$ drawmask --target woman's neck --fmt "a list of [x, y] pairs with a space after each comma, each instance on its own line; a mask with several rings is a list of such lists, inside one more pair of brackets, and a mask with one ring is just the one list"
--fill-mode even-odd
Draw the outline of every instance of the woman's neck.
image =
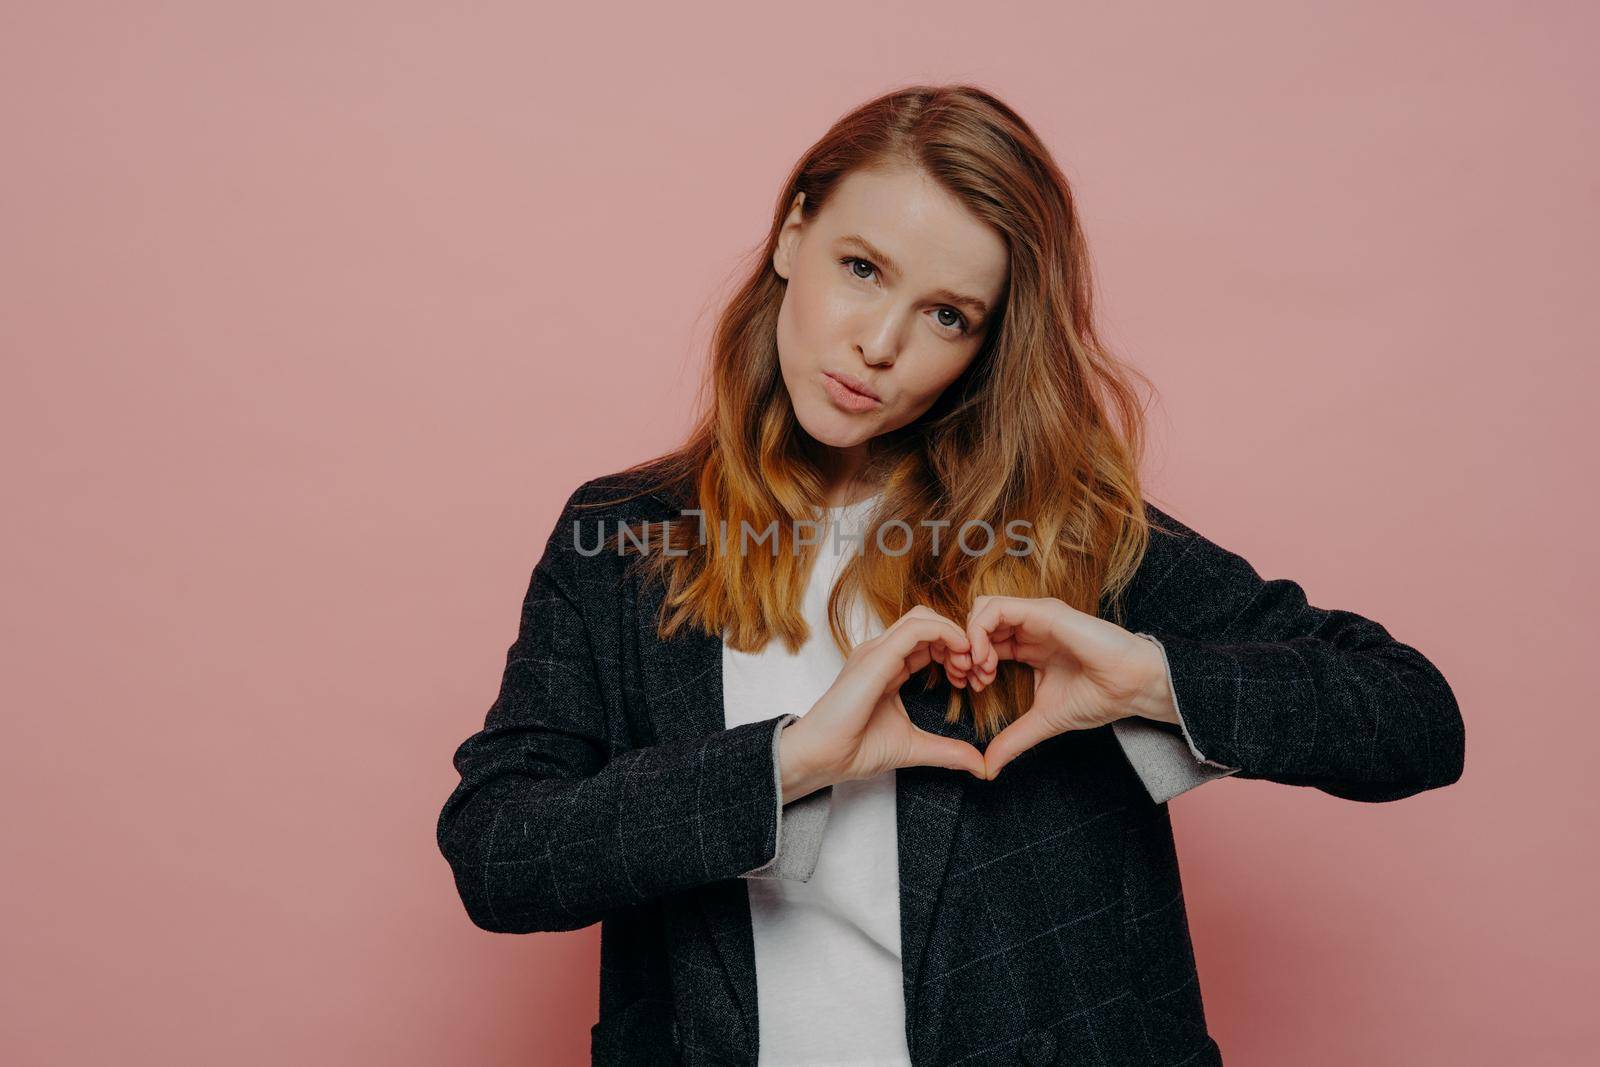
[[865, 479], [869, 457], [865, 445], [848, 451], [832, 449], [823, 472], [827, 487], [824, 494], [826, 507], [848, 506], [859, 502], [876, 493], [880, 487]]

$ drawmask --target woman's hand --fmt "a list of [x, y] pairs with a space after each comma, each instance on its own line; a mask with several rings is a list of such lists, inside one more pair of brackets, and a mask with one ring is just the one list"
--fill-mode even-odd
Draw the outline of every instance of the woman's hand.
[[831, 686], [803, 717], [783, 729], [780, 738], [780, 767], [785, 803], [835, 782], [866, 779], [897, 767], [926, 765], [962, 770], [984, 777], [984, 755], [969, 743], [922, 730], [912, 723], [897, 691], [911, 676], [934, 660], [943, 665], [953, 685], [965, 685], [972, 663], [969, 638], [961, 626], [921, 604], [909, 610], [881, 634], [855, 647]]
[[1059, 599], [980, 596], [969, 613], [966, 630], [970, 643], [969, 683], [975, 692], [995, 681], [999, 659], [1017, 660], [1034, 668], [1034, 703], [990, 741], [985, 751], [986, 777], [993, 779], [1010, 759], [1046, 739], [1069, 730], [1091, 729], [1133, 715], [1177, 723], [1163, 658], [1155, 644], [1110, 622], [1077, 610]]

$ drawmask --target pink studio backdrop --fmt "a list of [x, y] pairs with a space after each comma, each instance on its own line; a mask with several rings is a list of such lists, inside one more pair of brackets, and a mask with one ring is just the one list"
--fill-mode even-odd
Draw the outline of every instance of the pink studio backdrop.
[[0, 247], [6, 485], [3, 785], [8, 828], [0, 1059], [9, 1064], [583, 1063], [597, 1007], [598, 932], [490, 936], [469, 923], [432, 836], [458, 742], [482, 724], [537, 551], [571, 487], [668, 447], [682, 431], [718, 295], [760, 233], [794, 157], [846, 108], [901, 82], [971, 79], [996, 91], [1035, 123], [1075, 182], [1097, 257], [1109, 335], [1159, 386], [1149, 490], [1202, 532], [1327, 605], [1369, 614], [1434, 658], [1455, 686], [1468, 726], [1467, 771], [1459, 785], [1392, 804], [1364, 805], [1274, 783], [1222, 781], [1173, 802], [1207, 1010], [1229, 1065], [1568, 1064], [1594, 1053], [1596, 1021], [1594, 606], [1596, 103], [1593, 9], [1575, 4], [1221, 2], [1206, 6], [920, 4], [682, 5], [550, 10], [531, 5], [103, 3], [18, 5], [0, 35]]

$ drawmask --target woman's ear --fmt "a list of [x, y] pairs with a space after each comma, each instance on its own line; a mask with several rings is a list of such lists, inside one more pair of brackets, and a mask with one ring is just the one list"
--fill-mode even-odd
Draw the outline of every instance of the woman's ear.
[[783, 224], [773, 256], [773, 268], [778, 275], [787, 280], [791, 275], [795, 248], [799, 241], [803, 225], [802, 207], [805, 193], [801, 192], [796, 194], [790, 211]]

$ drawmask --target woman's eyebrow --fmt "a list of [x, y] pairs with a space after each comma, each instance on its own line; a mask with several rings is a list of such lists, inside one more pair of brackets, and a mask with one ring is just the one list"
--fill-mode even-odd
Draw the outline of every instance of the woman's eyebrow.
[[[869, 258], [892, 273], [898, 275], [902, 273], [894, 258], [874, 245], [864, 237], [858, 234], [846, 234], [839, 238], [839, 242], [858, 245]], [[988, 306], [982, 299], [942, 288], [930, 293], [932, 297], [960, 306], [964, 306], [981, 319], [987, 317], [989, 310]]]

